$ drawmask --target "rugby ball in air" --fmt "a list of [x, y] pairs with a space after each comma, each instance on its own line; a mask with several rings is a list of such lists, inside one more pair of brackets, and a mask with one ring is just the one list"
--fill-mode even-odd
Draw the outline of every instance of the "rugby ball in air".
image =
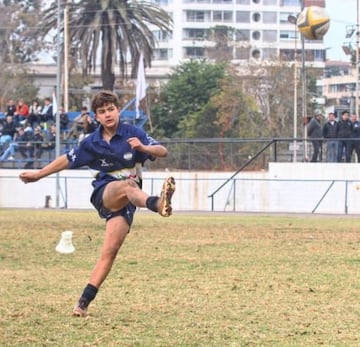
[[298, 29], [304, 36], [306, 38], [310, 40], [322, 40], [325, 35], [328, 31], [330, 26], [330, 19], [326, 12], [324, 8], [316, 6], [312, 6], [308, 7], [305, 7], [298, 16], [296, 24]]

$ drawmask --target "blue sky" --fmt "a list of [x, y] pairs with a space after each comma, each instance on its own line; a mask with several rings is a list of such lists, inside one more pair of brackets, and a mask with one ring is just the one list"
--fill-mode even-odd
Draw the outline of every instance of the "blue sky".
[[[360, 0], [326, 0], [326, 10], [330, 18], [330, 26], [329, 30], [324, 39], [325, 47], [328, 48], [327, 55], [328, 60], [338, 60], [349, 61], [349, 56], [347, 56], [343, 53], [342, 46], [344, 42], [349, 42], [349, 40], [345, 38], [347, 25], [357, 25], [357, 5]], [[355, 34], [351, 42], [356, 47]]]

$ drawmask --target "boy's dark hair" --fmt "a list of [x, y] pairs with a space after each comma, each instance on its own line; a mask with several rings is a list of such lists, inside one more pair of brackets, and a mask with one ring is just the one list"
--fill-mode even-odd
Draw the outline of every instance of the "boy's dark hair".
[[92, 100], [91, 106], [94, 113], [96, 113], [96, 110], [101, 107], [108, 104], [113, 104], [117, 107], [119, 108], [120, 106], [120, 101], [118, 97], [114, 92], [110, 91], [101, 91], [94, 96]]

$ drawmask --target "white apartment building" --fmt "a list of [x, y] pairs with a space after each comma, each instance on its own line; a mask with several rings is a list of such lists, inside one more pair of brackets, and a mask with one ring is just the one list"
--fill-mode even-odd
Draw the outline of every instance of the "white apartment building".
[[[170, 14], [173, 19], [173, 29], [171, 35], [163, 37], [160, 32], [154, 32], [159, 42], [158, 46], [155, 50], [154, 59], [152, 65], [154, 69], [173, 67], [190, 58], [209, 58], [207, 47], [214, 47], [214, 42], [209, 39], [209, 29], [216, 27], [227, 27], [232, 28], [232, 37], [228, 40], [232, 48], [232, 62], [236, 64], [252, 61], [259, 61], [282, 57], [283, 60], [294, 61], [295, 47], [299, 57], [302, 51], [300, 36], [295, 24], [289, 22], [289, 15], [296, 16], [302, 9], [302, 0], [152, 0], [152, 2], [158, 4]], [[315, 41], [305, 40], [304, 48], [306, 64], [316, 67], [323, 68], [326, 57], [323, 41]], [[304, 0], [304, 6], [315, 5], [325, 7], [325, 0]]]
[[[158, 31], [154, 29], [154, 34], [158, 40], [158, 44], [155, 50], [151, 68], [146, 68], [146, 76], [149, 82], [158, 85], [160, 81], [166, 79], [171, 69], [179, 64], [192, 58], [209, 58], [208, 48], [215, 47], [209, 36], [209, 29], [216, 27], [228, 27], [232, 29], [232, 34], [228, 41], [232, 54], [232, 62], [237, 65], [260, 62], [268, 59], [281, 58], [293, 64], [296, 55], [299, 62], [302, 51], [300, 35], [295, 24], [290, 23], [288, 17], [298, 15], [302, 7], [302, 0], [151, 0], [169, 13], [173, 19], [173, 29], [170, 35], [164, 36]], [[55, 85], [56, 71], [55, 63], [49, 64], [33, 63], [29, 68], [33, 72], [42, 97], [50, 95]], [[305, 40], [304, 47], [304, 54], [306, 65], [324, 69], [326, 57], [323, 41], [315, 41]], [[304, 0], [304, 6], [317, 5], [325, 8], [325, 0]], [[94, 82], [96, 86], [100, 84], [99, 71], [93, 73]]]

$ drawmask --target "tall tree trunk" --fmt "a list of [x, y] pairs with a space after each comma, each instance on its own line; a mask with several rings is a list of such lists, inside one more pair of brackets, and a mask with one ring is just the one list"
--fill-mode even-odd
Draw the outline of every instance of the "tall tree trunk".
[[112, 57], [110, 52], [109, 52], [105, 60], [107, 64], [102, 64], [101, 71], [102, 77], [101, 75], [103, 87], [104, 90], [114, 90], [115, 79], [115, 75], [113, 71], [112, 70]]

